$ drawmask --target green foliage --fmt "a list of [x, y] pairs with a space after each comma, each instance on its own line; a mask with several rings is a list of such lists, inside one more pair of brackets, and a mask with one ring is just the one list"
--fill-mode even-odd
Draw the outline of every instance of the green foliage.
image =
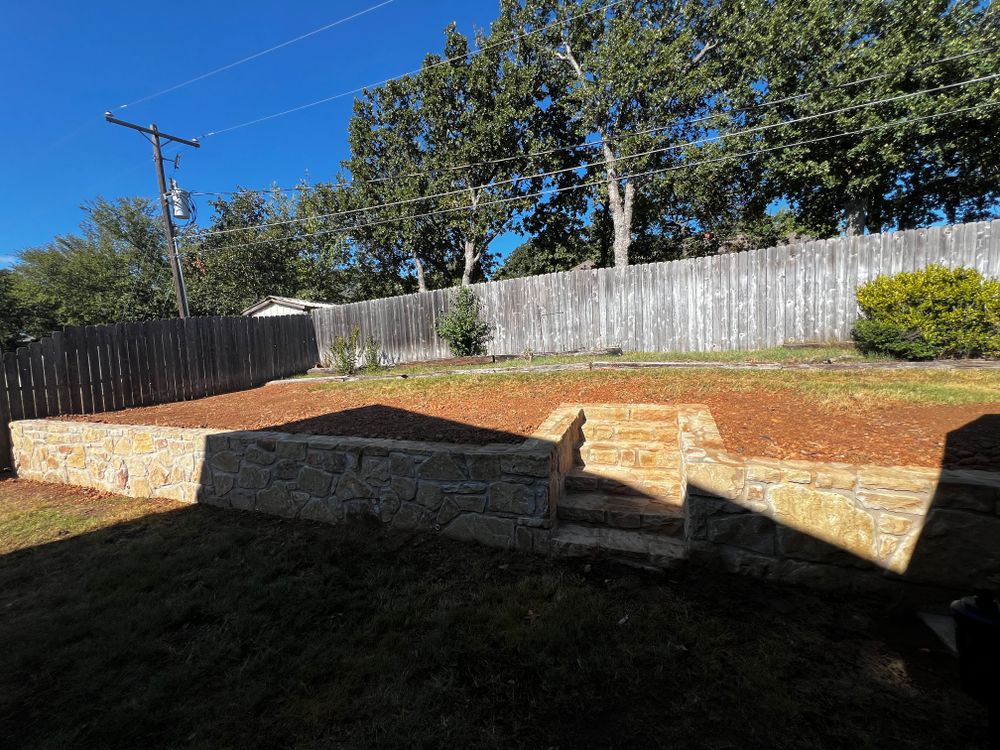
[[358, 368], [357, 356], [360, 339], [360, 329], [355, 325], [347, 336], [336, 336], [329, 348], [326, 359], [325, 365], [341, 375], [352, 375], [356, 373]]
[[112, 202], [99, 198], [84, 208], [86, 215], [80, 233], [58, 237], [44, 247], [22, 250], [10, 278], [10, 293], [17, 297], [21, 332], [39, 338], [64, 325], [94, 325], [165, 318], [176, 314], [172, 282], [157, 208], [145, 198], [120, 198]]
[[977, 270], [964, 268], [951, 269], [933, 264], [919, 271], [879, 277], [858, 288], [857, 298], [863, 317], [856, 325], [854, 335], [860, 349], [867, 353], [879, 353], [907, 359], [920, 359], [989, 356], [1000, 356], [1000, 280], [985, 280]]
[[446, 341], [452, 354], [456, 356], [469, 356], [486, 354], [486, 345], [491, 338], [490, 325], [481, 319], [480, 302], [469, 287], [461, 287], [451, 308], [439, 318], [436, 327], [437, 334]]
[[[784, 196], [811, 231], [823, 236], [845, 228], [850, 235], [889, 227], [910, 228], [943, 218], [950, 222], [979, 220], [995, 209], [999, 186], [996, 169], [999, 147], [993, 135], [1000, 127], [999, 110], [966, 111], [885, 128], [879, 125], [951, 112], [981, 104], [991, 91], [989, 82], [954, 87], [932, 95], [903, 98], [874, 107], [858, 108], [827, 117], [824, 113], [854, 105], [980, 77], [996, 71], [1000, 56], [994, 6], [971, 0], [830, 0], [818, 3], [793, 0], [749, 2], [741, 18], [739, 63], [756, 86], [743, 89], [745, 100], [732, 103], [746, 107], [768, 100], [784, 100], [778, 105], [735, 115], [733, 126], [768, 126], [753, 136], [729, 139], [726, 151], [735, 153], [754, 148], [776, 148], [755, 161], [763, 165], [765, 189], [773, 198]], [[876, 129], [847, 137], [829, 138], [830, 134], [868, 129]], [[816, 139], [824, 139], [790, 149], [781, 145]], [[842, 84], [868, 78], [863, 87]], [[930, 66], [926, 62], [947, 57], [952, 60]], [[804, 117], [792, 126], [781, 124]], [[812, 90], [812, 96], [794, 96]]]
[[382, 369], [381, 356], [382, 355], [380, 342], [370, 334], [365, 337], [362, 349], [362, 370], [369, 373], [377, 372]]

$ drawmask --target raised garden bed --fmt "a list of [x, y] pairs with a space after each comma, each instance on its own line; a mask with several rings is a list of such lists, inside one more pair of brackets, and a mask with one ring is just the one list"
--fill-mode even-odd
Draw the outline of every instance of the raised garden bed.
[[66, 419], [115, 423], [253, 430], [479, 444], [519, 441], [533, 433], [558, 402], [647, 403], [703, 403], [710, 408], [729, 450], [735, 454], [775, 458], [1000, 470], [1000, 372], [743, 372], [687, 370], [671, 372], [608, 372], [491, 376], [391, 382], [278, 385], [203, 399]]

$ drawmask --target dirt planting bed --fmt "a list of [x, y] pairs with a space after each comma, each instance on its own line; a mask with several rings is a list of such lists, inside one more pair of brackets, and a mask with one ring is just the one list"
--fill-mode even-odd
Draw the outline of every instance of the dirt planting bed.
[[979, 403], [940, 403], [942, 390], [956, 387], [936, 381], [886, 383], [884, 375], [762, 375], [703, 371], [680, 373], [576, 373], [524, 376], [490, 376], [372, 383], [284, 384], [196, 400], [73, 418], [93, 421], [229, 429], [270, 429], [288, 432], [467, 443], [516, 442], [529, 435], [559, 403], [702, 403], [710, 407], [729, 450], [742, 454], [778, 458], [1000, 470], [1000, 397], [992, 398], [992, 383], [979, 387]]

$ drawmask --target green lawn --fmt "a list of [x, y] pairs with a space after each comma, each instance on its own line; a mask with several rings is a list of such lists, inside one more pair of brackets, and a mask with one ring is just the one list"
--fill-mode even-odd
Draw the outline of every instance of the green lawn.
[[830, 597], [694, 570], [662, 576], [602, 564], [562, 563], [384, 530], [372, 523], [333, 527], [159, 501], [138, 501], [11, 481], [0, 483], [0, 734], [6, 747], [226, 748], [325, 747], [436, 747], [865, 748], [970, 747], [984, 735], [985, 713], [957, 690], [954, 663], [915, 636], [907, 621], [889, 619], [887, 603]]

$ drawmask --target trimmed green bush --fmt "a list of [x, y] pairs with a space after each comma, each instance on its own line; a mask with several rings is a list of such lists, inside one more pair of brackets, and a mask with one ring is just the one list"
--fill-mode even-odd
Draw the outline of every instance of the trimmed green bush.
[[857, 300], [863, 317], [856, 324], [853, 335], [860, 350], [866, 353], [883, 354], [905, 359], [921, 360], [938, 358], [989, 357], [1000, 356], [1000, 281], [986, 279], [975, 269], [963, 268], [951, 269], [938, 265], [932, 265], [918, 271], [878, 277], [857, 289]]
[[486, 345], [491, 338], [489, 324], [481, 319], [480, 303], [470, 288], [463, 286], [459, 291], [456, 299], [447, 313], [441, 316], [436, 325], [436, 333], [447, 342], [453, 356], [468, 356], [486, 354]]

